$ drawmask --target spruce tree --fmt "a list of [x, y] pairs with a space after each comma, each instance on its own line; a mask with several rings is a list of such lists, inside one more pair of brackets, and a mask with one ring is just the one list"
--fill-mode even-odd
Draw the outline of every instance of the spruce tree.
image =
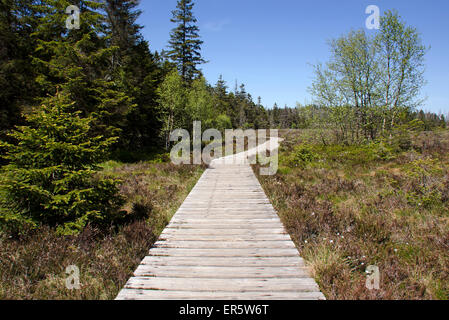
[[0, 210], [0, 226], [11, 226], [17, 229], [25, 225], [36, 227], [42, 224], [57, 227], [59, 232], [65, 234], [72, 234], [81, 230], [89, 223], [96, 225], [107, 225], [115, 219], [122, 200], [118, 195], [117, 181], [103, 178], [95, 174], [98, 169], [97, 164], [106, 159], [108, 149], [116, 141], [115, 137], [106, 138], [92, 135], [92, 117], [83, 118], [80, 111], [72, 113], [72, 103], [66, 94], [59, 94], [49, 100], [38, 109], [26, 116], [28, 125], [19, 127], [9, 135], [17, 142], [15, 143], [0, 143], [7, 151], [5, 157], [10, 163], [3, 168], [0, 180], [1, 203]]
[[130, 55], [132, 56], [136, 45], [143, 41], [140, 31], [142, 27], [136, 23], [137, 20], [141, 13], [141, 11], [137, 9], [138, 2], [134, 0], [106, 0], [105, 5], [107, 28], [109, 36], [108, 40], [111, 46], [115, 46], [119, 48], [113, 55], [114, 59], [112, 63], [115, 69], [128, 59]]
[[27, 105], [31, 104], [35, 90], [33, 75], [34, 71], [31, 66], [30, 57], [34, 49], [34, 42], [31, 35], [37, 25], [34, 7], [35, 0], [2, 0], [0, 3], [0, 105], [0, 137], [5, 138], [5, 132], [21, 122], [22, 120], [20, 113], [23, 105]]
[[157, 88], [163, 80], [163, 71], [159, 64], [160, 62], [157, 54], [153, 55], [149, 49], [149, 44], [143, 38], [140, 32], [142, 27], [136, 22], [141, 13], [137, 8], [138, 2], [133, 0], [106, 0], [105, 7], [107, 15], [106, 26], [109, 37], [108, 41], [110, 46], [118, 48], [111, 57], [111, 64], [115, 81], [119, 83], [120, 89], [132, 98], [136, 106], [127, 116], [127, 125], [123, 127], [122, 142], [122, 147], [145, 147], [156, 144], [162, 124], [160, 120], [160, 109], [157, 102]]
[[201, 75], [198, 65], [206, 62], [201, 55], [201, 46], [204, 42], [200, 39], [198, 26], [196, 25], [197, 21], [192, 12], [194, 5], [193, 0], [178, 0], [176, 10], [172, 11], [173, 18], [172, 16], [171, 22], [176, 23], [177, 27], [172, 30], [170, 36], [168, 58], [177, 65], [178, 70], [185, 81], [190, 82], [196, 77]]
[[214, 104], [215, 108], [218, 113], [223, 114], [230, 115], [231, 113], [229, 105], [229, 99], [227, 91], [228, 88], [225, 81], [223, 79], [222, 75], [220, 75], [218, 80], [214, 89]]
[[[55, 94], [58, 90], [68, 95], [73, 104], [73, 111], [81, 111], [84, 116], [93, 116], [95, 120], [92, 125], [96, 128], [95, 132], [110, 136], [116, 136], [122, 127], [126, 125], [127, 116], [135, 106], [130, 98], [119, 86], [113, 77], [112, 58], [118, 49], [117, 47], [108, 45], [108, 38], [106, 34], [105, 18], [102, 13], [103, 4], [97, 2], [84, 0], [71, 1], [63, 0], [47, 0], [39, 6], [41, 13], [37, 30], [33, 35], [39, 43], [33, 56], [33, 62], [38, 73], [37, 80], [41, 89], [41, 97]], [[65, 22], [68, 16], [65, 12], [66, 8], [74, 3], [80, 10], [80, 29], [67, 29]]]
[[215, 93], [221, 98], [225, 97], [227, 93], [227, 88], [226, 81], [224, 80], [222, 75], [220, 75], [215, 87]]

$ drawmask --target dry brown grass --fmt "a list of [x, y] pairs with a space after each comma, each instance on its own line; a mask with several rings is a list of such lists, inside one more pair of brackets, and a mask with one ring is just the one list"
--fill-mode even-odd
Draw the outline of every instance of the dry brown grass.
[[[396, 154], [394, 160], [382, 160], [365, 157], [365, 148], [358, 152], [356, 147], [333, 148], [314, 145], [310, 147], [318, 158], [300, 167], [286, 165], [283, 159], [289, 156], [295, 145], [301, 142], [301, 133], [290, 132], [280, 154], [281, 166], [278, 175], [271, 177], [258, 177], [301, 253], [310, 265], [317, 281], [328, 299], [449, 299], [449, 132], [423, 133], [414, 140], [414, 149]], [[374, 264], [380, 268], [381, 278], [380, 290], [367, 290], [365, 267]]]
[[[169, 163], [153, 163], [123, 164], [108, 162], [102, 174], [120, 178], [123, 182], [120, 191], [128, 201], [124, 209], [127, 213], [120, 226], [113, 226], [108, 230], [97, 230], [89, 227], [77, 236], [57, 236], [54, 230], [44, 227], [15, 239], [5, 234], [0, 234], [0, 300], [5, 299], [113, 299], [146, 254], [199, 177], [204, 168], [196, 166], [175, 166]], [[65, 281], [68, 276], [65, 272], [66, 266], [75, 265], [80, 269], [81, 290], [67, 290]]]

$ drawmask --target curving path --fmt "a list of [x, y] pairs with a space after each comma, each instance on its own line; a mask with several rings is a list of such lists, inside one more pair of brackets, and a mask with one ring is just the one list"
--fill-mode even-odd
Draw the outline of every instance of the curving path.
[[271, 142], [233, 157], [231, 165], [225, 158], [214, 160], [185, 200], [148, 255], [144, 259], [116, 298], [120, 300], [131, 299], [183, 299], [204, 300], [221, 299], [225, 300], [316, 299], [325, 299], [313, 278], [311, 278], [304, 262], [269, 201], [246, 159], [260, 148], [267, 148], [271, 150], [278, 147], [279, 140], [271, 138]]

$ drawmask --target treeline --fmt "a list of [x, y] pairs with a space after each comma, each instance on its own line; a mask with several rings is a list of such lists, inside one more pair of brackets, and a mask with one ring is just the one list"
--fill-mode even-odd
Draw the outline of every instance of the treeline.
[[191, 129], [193, 120], [203, 120], [203, 128], [267, 127], [267, 111], [247, 93], [243, 84], [231, 92], [221, 77], [214, 86], [207, 83], [198, 67], [205, 62], [201, 55], [202, 42], [193, 12], [193, 0], [179, 0], [171, 21], [175, 24], [168, 42], [169, 51], [153, 52], [140, 32], [142, 27], [136, 23], [139, 16], [138, 0], [110, 0], [98, 1], [76, 0], [5, 0], [0, 2], [0, 152], [3, 166], [0, 181], [0, 229], [17, 232], [43, 224], [55, 227], [63, 234], [77, 233], [87, 225], [106, 226], [130, 219], [120, 209], [123, 202], [118, 192], [119, 181], [105, 178], [97, 174], [99, 164], [110, 158], [110, 150], [118, 154], [169, 147], [168, 133], [175, 128]]
[[[7, 138], [6, 133], [17, 125], [26, 124], [24, 114], [31, 112], [59, 93], [73, 103], [72, 112], [80, 111], [83, 117], [94, 117], [93, 132], [108, 136], [119, 136], [114, 148], [134, 150], [140, 148], [164, 146], [167, 131], [175, 127], [190, 128], [193, 120], [202, 120], [206, 126], [225, 127], [267, 127], [267, 111], [247, 93], [243, 84], [230, 93], [221, 76], [215, 86], [207, 84], [198, 66], [205, 62], [201, 56], [201, 42], [193, 11], [193, 0], [180, 0], [173, 14], [172, 21], [175, 25], [168, 42], [169, 50], [160, 53], [151, 51], [147, 42], [140, 33], [141, 27], [136, 21], [141, 13], [137, 7], [137, 1], [127, 0], [84, 1], [26, 0], [6, 0], [1, 2], [0, 31], [0, 84], [2, 88], [0, 92], [0, 134], [3, 139]], [[67, 29], [66, 21], [70, 16], [65, 12], [69, 5], [76, 5], [80, 10], [79, 28]]]
[[89, 224], [106, 226], [128, 219], [119, 211], [123, 201], [118, 194], [118, 181], [98, 176], [99, 164], [109, 159], [111, 150], [125, 153], [170, 147], [169, 133], [176, 128], [191, 129], [194, 120], [203, 121], [202, 129], [251, 128], [316, 128], [321, 136], [339, 143], [354, 144], [391, 137], [399, 127], [402, 131], [425, 126], [429, 129], [444, 123], [443, 118], [414, 111], [419, 104], [419, 91], [423, 84], [423, 58], [426, 51], [416, 30], [405, 25], [395, 13], [389, 13], [381, 19], [381, 31], [373, 38], [361, 31], [353, 32], [331, 42], [332, 60], [325, 65], [315, 66], [316, 78], [311, 88], [316, 101], [311, 107], [264, 109], [260, 96], [255, 103], [243, 84], [236, 84], [231, 91], [221, 76], [215, 85], [208, 84], [199, 67], [206, 62], [201, 55], [202, 42], [193, 9], [193, 0], [179, 0], [172, 14], [173, 29], [169, 36], [167, 52], [152, 52], [137, 23], [140, 12], [136, 0], [2, 0], [0, 4], [0, 153], [3, 159], [0, 178], [0, 229], [9, 228], [15, 230], [44, 224], [56, 227], [63, 234], [76, 233]]
[[[152, 52], [140, 32], [142, 27], [136, 22], [140, 14], [136, 1], [128, 0], [83, 1], [27, 0], [6, 0], [1, 2], [0, 31], [0, 86], [0, 137], [8, 140], [7, 132], [16, 126], [26, 124], [24, 115], [33, 111], [57, 94], [65, 96], [72, 104], [72, 112], [80, 111], [82, 116], [94, 118], [92, 133], [119, 138], [112, 148], [122, 150], [168, 147], [167, 134], [175, 128], [191, 129], [193, 120], [201, 120], [204, 128], [309, 128], [315, 126], [331, 128], [345, 141], [372, 140], [389, 133], [397, 124], [410, 119], [422, 120], [425, 128], [430, 129], [446, 124], [443, 116], [414, 111], [421, 103], [417, 97], [423, 83], [423, 59], [426, 51], [416, 30], [405, 25], [396, 13], [389, 12], [382, 18], [380, 33], [372, 38], [363, 31], [354, 31], [331, 42], [332, 61], [325, 65], [315, 65], [316, 77], [310, 90], [315, 98], [314, 104], [306, 107], [280, 108], [275, 104], [271, 109], [265, 109], [259, 96], [256, 103], [243, 84], [236, 84], [232, 91], [221, 76], [214, 85], [207, 84], [198, 66], [206, 62], [201, 55], [202, 43], [193, 10], [193, 0], [179, 0], [172, 17], [174, 28], [169, 36], [167, 52]], [[80, 10], [79, 29], [68, 29], [66, 23], [68, 16], [66, 8], [75, 4]]]
[[[268, 122], [271, 128], [288, 129], [310, 129], [315, 127], [315, 124], [320, 123], [329, 118], [333, 108], [331, 108], [315, 105], [311, 105], [303, 106], [298, 104], [297, 106], [293, 108], [285, 106], [284, 108], [279, 108], [276, 103], [272, 109], [267, 110], [268, 118]], [[422, 130], [429, 131], [441, 128], [445, 129], [448, 125], [449, 118], [441, 114], [437, 114], [432, 112], [420, 110], [404, 110], [404, 112], [399, 119], [399, 123], [410, 122], [414, 120], [418, 120], [422, 122]]]
[[[2, 106], [1, 127], [2, 136], [17, 124], [26, 124], [24, 114], [35, 112], [50, 99], [58, 95], [64, 96], [71, 104], [71, 112], [81, 112], [81, 117], [93, 117], [92, 131], [107, 136], [120, 136], [119, 144], [126, 147], [131, 141], [138, 146], [152, 144], [160, 126], [158, 118], [159, 111], [156, 101], [156, 90], [170, 67], [157, 53], [151, 53], [148, 44], [139, 33], [140, 27], [136, 23], [139, 12], [134, 1], [121, 1], [107, 0], [102, 3], [91, 1], [62, 1], [8, 0], [2, 2], [1, 31], [2, 52], [0, 60], [2, 72], [0, 81], [2, 85], [0, 100]], [[69, 17], [65, 10], [71, 5], [75, 5], [80, 9], [79, 28], [67, 28], [66, 21]]]

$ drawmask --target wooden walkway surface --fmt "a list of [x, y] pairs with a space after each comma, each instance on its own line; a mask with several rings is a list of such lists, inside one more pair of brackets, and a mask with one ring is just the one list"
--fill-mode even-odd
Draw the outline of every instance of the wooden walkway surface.
[[158, 299], [229, 300], [260, 300], [281, 299], [297, 300], [325, 299], [315, 281], [310, 276], [303, 260], [299, 255], [298, 251], [266, 196], [261, 186], [249, 165], [222, 165], [212, 169], [207, 169], [152, 248], [117, 297], [118, 300], [131, 299], [154, 300]]

